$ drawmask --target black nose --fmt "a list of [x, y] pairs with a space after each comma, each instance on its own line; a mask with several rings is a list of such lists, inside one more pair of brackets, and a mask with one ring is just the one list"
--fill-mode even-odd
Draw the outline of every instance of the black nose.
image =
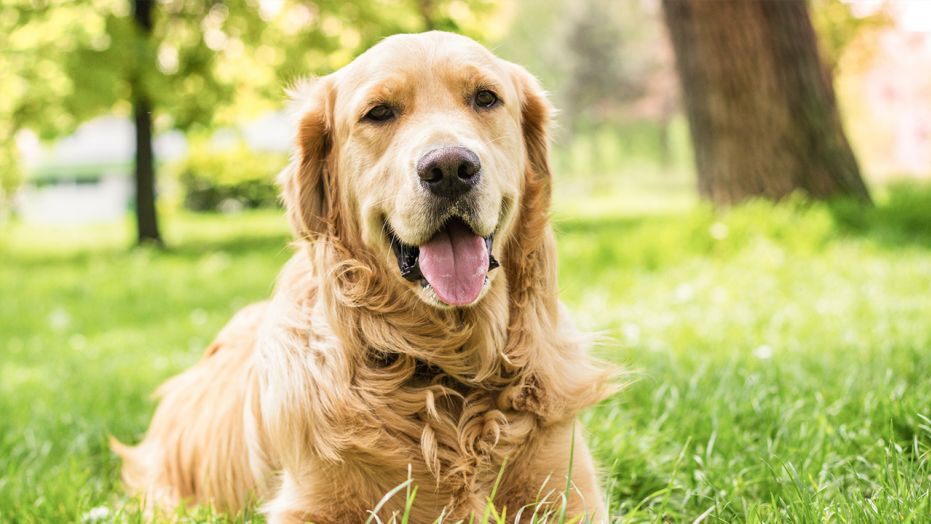
[[423, 155], [417, 164], [416, 169], [422, 185], [435, 195], [448, 198], [455, 198], [467, 192], [477, 184], [480, 178], [481, 164], [476, 154], [467, 148], [455, 146], [448, 146], [435, 149]]

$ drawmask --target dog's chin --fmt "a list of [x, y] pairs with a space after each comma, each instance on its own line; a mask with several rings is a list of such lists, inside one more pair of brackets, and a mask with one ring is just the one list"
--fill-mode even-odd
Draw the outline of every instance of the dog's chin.
[[386, 239], [397, 263], [395, 271], [421, 300], [432, 306], [443, 309], [471, 307], [480, 302], [487, 293], [494, 278], [494, 270], [500, 266], [493, 254], [494, 233], [481, 237], [470, 224], [458, 217], [451, 217], [438, 226], [419, 246], [406, 243], [396, 235], [389, 224], [385, 224]]

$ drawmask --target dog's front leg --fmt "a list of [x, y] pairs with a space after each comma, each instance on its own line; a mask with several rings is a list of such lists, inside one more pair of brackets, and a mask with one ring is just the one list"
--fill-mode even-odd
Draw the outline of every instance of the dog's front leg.
[[[534, 449], [508, 467], [502, 480], [502, 491], [496, 499], [496, 506], [506, 506], [508, 515], [515, 515], [521, 510], [521, 522], [531, 522], [534, 512], [539, 520], [544, 512], [558, 513], [566, 486], [571, 456], [571, 482], [566, 513], [569, 518], [583, 517], [582, 522], [599, 524], [607, 522], [605, 504], [594, 461], [583, 436], [583, 432], [577, 423], [570, 421], [545, 429]], [[575, 433], [574, 442], [572, 436], [573, 426]]]
[[268, 524], [296, 524], [301, 523], [330, 524], [338, 524], [354, 522], [364, 522], [366, 517], [364, 508], [358, 504], [360, 499], [342, 496], [345, 492], [337, 485], [315, 487], [319, 480], [301, 479], [290, 473], [285, 472], [282, 476], [282, 481], [274, 496], [263, 508]]

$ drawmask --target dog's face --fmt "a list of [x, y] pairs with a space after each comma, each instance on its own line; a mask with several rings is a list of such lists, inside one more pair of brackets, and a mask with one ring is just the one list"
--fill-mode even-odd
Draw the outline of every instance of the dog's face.
[[309, 93], [308, 108], [299, 132], [300, 165], [284, 176], [285, 198], [293, 214], [303, 215], [296, 226], [306, 234], [327, 226], [319, 218], [334, 217], [336, 209], [351, 221], [363, 246], [377, 255], [399, 282], [425, 301], [439, 307], [462, 307], [477, 303], [495, 280], [502, 247], [511, 235], [528, 165], [526, 126], [527, 89], [538, 89], [528, 74], [519, 67], [499, 59], [469, 38], [446, 33], [433, 32], [419, 35], [398, 35], [382, 41], [341, 70], [316, 82]]

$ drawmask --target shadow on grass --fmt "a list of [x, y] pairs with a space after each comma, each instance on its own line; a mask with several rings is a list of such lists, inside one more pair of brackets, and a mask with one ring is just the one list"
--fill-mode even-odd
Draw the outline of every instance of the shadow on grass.
[[214, 253], [221, 252], [232, 255], [259, 252], [259, 251], [269, 253], [292, 252], [290, 235], [284, 234], [265, 234], [263, 235], [249, 235], [190, 240], [185, 241], [175, 246], [170, 246], [164, 250], [164, 254], [186, 257], [198, 257]]
[[233, 256], [263, 252], [273, 255], [292, 252], [291, 237], [286, 234], [242, 234], [214, 237], [191, 238], [175, 243], [169, 243], [167, 247], [143, 246], [130, 247], [118, 245], [111, 245], [103, 247], [90, 247], [57, 253], [53, 251], [23, 252], [12, 252], [9, 260], [14, 263], [27, 264], [31, 267], [38, 265], [50, 266], [87, 264], [94, 261], [123, 258], [132, 256], [175, 257], [189, 259], [196, 259], [210, 254], [222, 253]]
[[583, 218], [561, 217], [553, 221], [555, 231], [559, 234], [601, 234], [606, 232], [619, 233], [632, 232], [647, 223], [675, 222], [677, 216], [651, 215], [649, 216], [634, 216], [599, 218]]
[[[628, 249], [652, 249], [664, 246], [697, 254], [720, 252], [728, 243], [733, 248], [755, 235], [763, 235], [784, 242], [795, 236], [816, 248], [842, 237], [863, 238], [889, 250], [908, 247], [931, 248], [931, 183], [897, 182], [884, 189], [886, 193], [875, 206], [866, 207], [852, 200], [837, 200], [827, 203], [813, 202], [799, 195], [777, 204], [764, 201], [754, 201], [721, 213], [702, 206], [684, 212], [659, 215], [595, 218], [562, 217], [553, 222], [560, 238], [580, 237], [606, 243], [626, 244]], [[708, 237], [709, 227], [718, 222], [727, 224], [728, 242], [712, 242]], [[824, 230], [817, 227], [818, 214], [826, 211], [830, 222]]]
[[888, 186], [888, 197], [874, 207], [864, 207], [852, 201], [835, 201], [829, 205], [839, 232], [865, 236], [886, 247], [897, 247], [916, 246], [931, 248], [931, 183], [901, 182]]

